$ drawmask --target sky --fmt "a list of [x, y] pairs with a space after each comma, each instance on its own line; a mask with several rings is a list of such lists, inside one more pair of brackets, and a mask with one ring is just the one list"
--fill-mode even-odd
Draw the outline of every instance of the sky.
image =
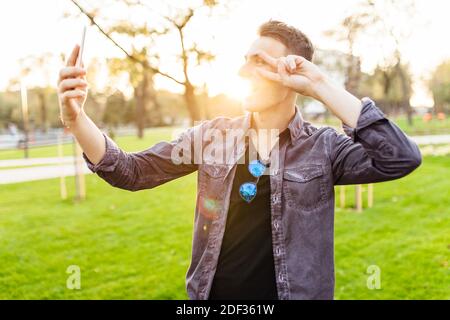
[[[315, 46], [322, 49], [345, 50], [344, 45], [324, 36], [323, 32], [336, 26], [355, 6], [361, 0], [322, 0], [308, 1], [302, 0], [290, 1], [286, 0], [268, 1], [247, 0], [232, 2], [226, 11], [222, 10], [213, 18], [208, 18], [204, 15], [198, 17], [190, 28], [192, 38], [197, 40], [216, 55], [215, 61], [196, 70], [192, 80], [196, 83], [207, 83], [211, 95], [223, 93], [238, 97], [242, 94], [243, 82], [238, 76], [237, 72], [247, 49], [255, 38], [258, 25], [269, 19], [277, 19], [282, 20], [300, 29], [310, 37]], [[40, 55], [46, 52], [68, 54], [75, 43], [79, 42], [83, 25], [87, 24], [85, 17], [73, 18], [64, 17], [63, 12], [77, 13], [77, 8], [68, 0], [11, 0], [0, 2], [0, 37], [3, 42], [0, 53], [0, 90], [4, 89], [11, 78], [16, 77], [20, 71], [20, 59], [32, 55]], [[416, 0], [417, 19], [399, 22], [411, 35], [401, 43], [401, 51], [404, 59], [410, 64], [414, 79], [414, 95], [411, 101], [412, 105], [432, 105], [432, 98], [423, 83], [429, 76], [432, 70], [445, 59], [450, 58], [450, 41], [445, 38], [450, 30], [448, 15], [450, 11], [450, 2], [446, 0]], [[84, 60], [87, 65], [95, 58], [123, 57], [123, 54], [93, 27], [88, 27]], [[384, 50], [389, 48], [383, 40], [374, 36], [365, 38], [362, 44], [356, 48], [356, 53], [363, 58], [363, 71], [370, 72], [380, 60]], [[167, 37], [154, 44], [155, 48], [163, 53], [160, 68], [182, 79], [182, 75], [173, 58], [178, 49], [178, 43], [176, 37]], [[128, 15], [120, 8], [105, 5], [101, 14], [135, 22], [155, 18], [147, 13]], [[45, 74], [39, 74], [28, 80], [34, 84], [45, 81], [56, 85], [57, 74], [62, 62], [57, 59], [47, 65]], [[182, 89], [168, 79], [156, 77], [154, 86], [178, 92]], [[164, 11], [165, 7], [156, 1], [151, 1], [156, 12]], [[105, 76], [97, 78], [100, 87], [109, 80]], [[167, 2], [176, 6], [186, 1], [172, 0]], [[79, 1], [88, 7], [90, 2]], [[127, 48], [129, 43], [123, 43]]]

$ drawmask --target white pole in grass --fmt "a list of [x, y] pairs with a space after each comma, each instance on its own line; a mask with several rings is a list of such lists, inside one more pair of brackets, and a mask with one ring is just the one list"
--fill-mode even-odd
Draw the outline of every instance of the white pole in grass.
[[63, 157], [63, 150], [62, 139], [61, 135], [58, 135], [58, 145], [57, 143], [58, 149], [58, 156], [60, 164], [60, 193], [61, 197], [63, 200], [67, 199], [67, 191], [65, 175], [63, 167], [64, 166]]
[[374, 199], [373, 194], [373, 184], [368, 184], [368, 208], [372, 208], [373, 206]]
[[345, 186], [341, 186], [339, 187], [340, 193], [340, 208], [343, 209], [345, 208], [346, 195], [345, 192]]
[[21, 104], [22, 108], [23, 126], [25, 138], [24, 139], [24, 157], [27, 158], [29, 157], [29, 125], [28, 108], [27, 89], [23, 79], [21, 82]]
[[85, 190], [85, 180], [84, 178], [83, 167], [82, 150], [76, 139], [74, 137], [74, 147], [75, 169], [75, 173], [76, 195], [76, 200], [81, 201], [79, 200], [84, 200], [86, 195]]
[[356, 210], [358, 213], [362, 212], [363, 207], [362, 194], [362, 185], [356, 185], [355, 188], [355, 198]]

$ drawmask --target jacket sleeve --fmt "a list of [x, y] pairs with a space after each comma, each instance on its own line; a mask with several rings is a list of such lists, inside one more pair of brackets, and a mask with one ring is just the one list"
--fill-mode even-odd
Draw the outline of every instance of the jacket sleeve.
[[106, 142], [106, 151], [100, 162], [94, 165], [83, 152], [83, 157], [86, 162], [89, 169], [111, 185], [125, 190], [134, 191], [152, 188], [195, 171], [198, 169], [193, 158], [194, 139], [194, 135], [199, 127], [193, 127], [182, 133], [176, 140], [169, 142], [161, 142], [143, 151], [137, 152], [126, 152], [116, 145], [117, 144], [105, 134], [103, 134]]
[[361, 101], [363, 105], [356, 129], [343, 125], [346, 135], [338, 133], [334, 131], [331, 137], [331, 147], [330, 154], [334, 179], [334, 183], [340, 185], [370, 183], [392, 180], [405, 176], [421, 165], [422, 158], [418, 146], [411, 140], [392, 122], [388, 119], [372, 100], [365, 98]]

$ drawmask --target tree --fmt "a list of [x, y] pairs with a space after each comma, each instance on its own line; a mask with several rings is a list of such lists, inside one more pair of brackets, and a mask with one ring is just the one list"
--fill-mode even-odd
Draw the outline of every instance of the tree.
[[122, 92], [117, 91], [111, 95], [107, 98], [105, 111], [103, 117], [103, 121], [106, 125], [111, 127], [115, 129], [122, 123], [124, 118], [126, 118], [127, 111], [126, 107], [127, 103], [124, 96]]
[[346, 72], [345, 86], [348, 91], [358, 95], [358, 88], [361, 77], [361, 59], [356, 55], [355, 48], [356, 44], [361, 36], [365, 33], [367, 29], [374, 25], [378, 20], [378, 16], [371, 14], [371, 8], [373, 5], [372, 1], [366, 1], [356, 7], [355, 11], [345, 17], [336, 29], [326, 31], [324, 35], [337, 39], [337, 40], [345, 43], [347, 47]]
[[429, 82], [428, 83], [430, 91], [432, 92], [435, 104], [435, 112], [437, 113], [441, 112], [450, 113], [450, 60], [448, 60], [443, 62], [435, 69]]
[[398, 114], [405, 111], [405, 105], [412, 93], [412, 80], [410, 75], [408, 65], [397, 65], [393, 66], [377, 66], [372, 75], [364, 74], [362, 77], [360, 85], [360, 91], [362, 95], [373, 97], [378, 103], [385, 113], [392, 114]]
[[410, 103], [410, 99], [412, 95], [412, 91], [411, 87], [412, 83], [410, 74], [409, 74], [407, 65], [404, 61], [401, 53], [401, 49], [403, 41], [409, 38], [413, 31], [407, 24], [401, 22], [407, 22], [415, 19], [417, 14], [414, 2], [410, 0], [385, 0], [380, 3], [374, 1], [374, 8], [375, 12], [382, 24], [384, 31], [394, 44], [392, 53], [386, 56], [384, 65], [393, 66], [396, 71], [392, 73], [400, 79], [400, 91], [402, 95], [398, 104], [405, 114], [406, 113], [409, 125], [413, 125], [412, 109]]
[[[381, 73], [382, 77], [377, 77], [376, 81], [383, 81], [384, 93], [388, 94], [390, 84], [394, 82], [399, 81], [397, 96], [401, 95], [395, 102], [408, 117], [408, 121], [411, 126], [412, 122], [412, 110], [409, 102], [412, 94], [411, 83], [411, 77], [408, 70], [407, 64], [403, 59], [401, 49], [403, 41], [409, 38], [412, 30], [407, 23], [415, 18], [416, 13], [413, 1], [409, 0], [382, 0], [378, 1], [370, 0], [364, 0], [341, 23], [337, 30], [332, 30], [326, 33], [342, 41], [346, 41], [348, 47], [349, 57], [347, 75], [346, 88], [351, 92], [358, 93], [358, 84], [361, 84], [362, 78], [362, 74], [360, 71], [360, 59], [354, 51], [356, 44], [362, 43], [369, 38], [371, 42], [379, 40], [383, 43], [391, 42], [391, 49], [387, 52], [383, 52], [382, 61], [379, 62], [375, 73]], [[384, 100], [389, 101], [389, 97], [385, 95]], [[390, 78], [392, 76], [395, 80]]]
[[[200, 64], [205, 61], [210, 61], [214, 58], [213, 54], [201, 48], [198, 43], [192, 41], [188, 44], [186, 40], [186, 28], [196, 13], [205, 7], [212, 8], [218, 5], [218, 1], [204, 1], [202, 5], [194, 7], [189, 7], [185, 9], [175, 9], [171, 10], [172, 14], [160, 17], [165, 23], [159, 23], [159, 27], [150, 27], [146, 25], [138, 26], [128, 23], [114, 26], [110, 29], [100, 26], [96, 19], [99, 13], [96, 9], [88, 11], [79, 4], [78, 1], [71, 0], [78, 8], [82, 14], [86, 15], [93, 25], [118, 48], [124, 53], [128, 59], [134, 63], [139, 64], [142, 68], [142, 84], [141, 91], [137, 91], [135, 96], [138, 110], [145, 110], [144, 104], [141, 99], [147, 99], [148, 92], [144, 89], [152, 87], [152, 77], [157, 74], [167, 78], [184, 87], [184, 97], [186, 104], [192, 123], [202, 118], [196, 98], [195, 87], [190, 79], [191, 65], [193, 60]], [[113, 32], [125, 34], [128, 33], [133, 33], [141, 35], [164, 35], [174, 31], [178, 34], [180, 52], [179, 57], [180, 65], [184, 79], [180, 80], [177, 76], [171, 75], [160, 70], [159, 66], [159, 54], [152, 52], [143, 52], [143, 48], [131, 52], [118, 43], [113, 37]], [[138, 7], [141, 10], [147, 10], [153, 13], [153, 8], [147, 3], [143, 1], [134, 1], [129, 0], [121, 2], [130, 9]]]
[[10, 92], [0, 92], [0, 129], [6, 128], [9, 123], [14, 123], [17, 125], [21, 125], [20, 117], [17, 117], [18, 103], [17, 94]]
[[[53, 91], [48, 66], [53, 63], [57, 57], [50, 53], [44, 53], [37, 56], [28, 56], [18, 59], [21, 66], [20, 74], [10, 79], [9, 84], [10, 89], [19, 87], [22, 81], [26, 84], [28, 89], [36, 95], [38, 108], [38, 125], [42, 132], [47, 132], [50, 125], [49, 108], [49, 99]], [[32, 76], [35, 78], [41, 78], [40, 80], [41, 85], [37, 86], [33, 84], [29, 84], [26, 80]]]

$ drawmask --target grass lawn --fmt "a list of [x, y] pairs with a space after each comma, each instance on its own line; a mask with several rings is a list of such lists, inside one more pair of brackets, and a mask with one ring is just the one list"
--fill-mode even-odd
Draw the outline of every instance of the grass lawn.
[[398, 117], [394, 119], [394, 122], [408, 134], [411, 135], [421, 135], [444, 134], [450, 134], [450, 118], [448, 117], [444, 120], [434, 119], [428, 122], [424, 122], [421, 116], [414, 116], [413, 120], [413, 124], [411, 127], [408, 123], [406, 117], [402, 116], [403, 117]]
[[[166, 139], [171, 139], [172, 134], [177, 128], [169, 127], [163, 127], [159, 128], [155, 128], [147, 129], [143, 139], [140, 139], [135, 136], [120, 136], [115, 139], [116, 142], [127, 151], [136, 151], [145, 149], [157, 142]], [[44, 147], [34, 147], [29, 150], [29, 158], [50, 157], [57, 157], [58, 155], [57, 146], [46, 146]], [[24, 150], [11, 149], [9, 150], [0, 150], [0, 160], [19, 159], [24, 159]], [[72, 143], [63, 144], [63, 152], [64, 156], [68, 156], [73, 155], [74, 151]]]
[[[135, 193], [112, 188], [95, 175], [86, 176], [88, 199], [81, 203], [59, 200], [59, 184], [57, 179], [2, 186], [0, 196], [0, 299], [178, 299], [187, 298], [183, 281], [190, 260], [192, 224], [195, 201], [196, 176], [194, 174], [151, 190], [140, 191]], [[426, 157], [422, 166], [416, 172], [401, 180], [375, 185], [375, 207], [359, 214], [349, 210], [336, 210], [336, 299], [450, 299], [450, 200], [448, 196], [450, 167], [450, 157]], [[71, 265], [78, 265], [81, 269], [81, 290], [66, 289], [66, 268]], [[377, 265], [381, 270], [381, 290], [369, 290], [366, 286], [368, 265]], [[347, 187], [349, 201], [354, 187]], [[69, 188], [73, 194], [73, 180], [69, 178]]]

